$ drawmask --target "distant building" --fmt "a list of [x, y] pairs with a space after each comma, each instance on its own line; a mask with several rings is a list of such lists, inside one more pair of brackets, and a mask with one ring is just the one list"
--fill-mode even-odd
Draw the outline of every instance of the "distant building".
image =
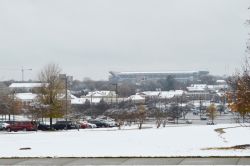
[[187, 96], [191, 98], [189, 99], [196, 100], [201, 100], [199, 99], [209, 100], [211, 97], [209, 92], [208, 85], [206, 84], [193, 84], [189, 87], [187, 87]]
[[189, 87], [187, 87], [187, 90], [190, 92], [204, 92], [208, 90], [208, 86], [205, 84], [193, 84]]
[[127, 98], [127, 101], [132, 101], [132, 102], [137, 104], [141, 104], [145, 103], [145, 98], [140, 95], [136, 94], [134, 95], [132, 95]]
[[95, 104], [100, 102], [102, 100], [108, 103], [112, 103], [116, 102], [116, 100], [120, 102], [120, 101], [124, 100], [120, 98], [116, 98], [119, 96], [117, 96], [115, 91], [92, 91], [94, 92], [90, 92], [85, 96], [81, 96], [81, 99], [84, 103], [87, 100], [91, 103]]
[[9, 87], [11, 91], [22, 92], [27, 92], [25, 93], [31, 92], [36, 89], [39, 88], [41, 88], [43, 85], [43, 83], [12, 83]]
[[94, 92], [90, 92], [85, 96], [89, 97], [96, 98], [105, 98], [116, 97], [116, 92], [114, 91], [92, 91]]
[[29, 104], [37, 101], [37, 94], [31, 93], [16, 93], [15, 96], [15, 100], [16, 100], [20, 101], [23, 105], [25, 107], [29, 105]]
[[109, 71], [110, 75], [109, 80], [113, 82], [117, 82], [128, 81], [136, 83], [140, 83], [142, 81], [153, 81], [161, 79], [165, 79], [169, 76], [171, 76], [176, 80], [181, 82], [194, 81], [198, 81], [201, 76], [208, 75], [209, 73], [209, 71], [176, 71], [158, 72], [119, 72]]
[[185, 91], [181, 90], [172, 90], [170, 91], [149, 91], [139, 92], [135, 95], [139, 95], [145, 98], [151, 98], [166, 99], [170, 99], [176, 97], [180, 97], [184, 95], [185, 95]]

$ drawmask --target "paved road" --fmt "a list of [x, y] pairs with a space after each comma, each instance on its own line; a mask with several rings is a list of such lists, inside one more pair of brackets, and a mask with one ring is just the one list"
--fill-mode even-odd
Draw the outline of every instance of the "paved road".
[[250, 165], [250, 156], [249, 158], [243, 157], [239, 158], [235, 157], [236, 158], [27, 158], [5, 159], [0, 159], [0, 165]]
[[[193, 113], [188, 113], [185, 118], [185, 119], [182, 118], [178, 120], [179, 124], [186, 124], [187, 119], [192, 121], [192, 124], [189, 125], [207, 125], [207, 123], [209, 119], [205, 120], [201, 120], [200, 117], [200, 115], [193, 115]], [[232, 113], [224, 114], [222, 112], [221, 116], [219, 113], [214, 120], [214, 123], [217, 124], [227, 124], [236, 123], [236, 118]], [[145, 123], [151, 124], [155, 124], [156, 123], [155, 120], [151, 120], [153, 119], [146, 121]], [[172, 124], [171, 122], [170, 124]]]

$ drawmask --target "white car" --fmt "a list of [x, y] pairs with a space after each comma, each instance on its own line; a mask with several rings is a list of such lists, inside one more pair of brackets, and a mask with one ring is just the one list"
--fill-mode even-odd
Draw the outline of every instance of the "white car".
[[86, 124], [88, 124], [88, 128], [97, 128], [96, 124], [88, 123]]
[[4, 122], [0, 122], [0, 130], [5, 130], [6, 128], [9, 124]]

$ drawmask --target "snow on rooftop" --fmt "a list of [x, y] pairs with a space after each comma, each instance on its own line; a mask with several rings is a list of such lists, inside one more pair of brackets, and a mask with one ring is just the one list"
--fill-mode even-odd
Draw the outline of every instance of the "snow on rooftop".
[[159, 96], [160, 92], [161, 91], [142, 91], [144, 92], [140, 92], [136, 94], [141, 94], [145, 96]]
[[205, 84], [193, 84], [189, 87], [187, 87], [188, 91], [204, 91], [209, 87]]
[[8, 87], [13, 88], [32, 88], [41, 87], [45, 84], [41, 83], [13, 83]]
[[136, 101], [140, 101], [145, 100], [145, 98], [137, 94], [135, 95], [130, 95], [132, 96], [128, 97], [128, 100]]
[[158, 96], [161, 98], [172, 98], [176, 96], [181, 96], [185, 93], [184, 92], [183, 90], [172, 90], [170, 91], [161, 91], [160, 95]]
[[84, 104], [85, 103], [87, 99], [83, 98], [74, 98], [72, 99], [71, 100], [71, 104]]
[[226, 89], [228, 88], [228, 85], [224, 84], [219, 84], [221, 85], [209, 85], [207, 86], [209, 90], [213, 90]]
[[226, 81], [224, 80], [217, 80], [216, 83], [226, 83]]
[[161, 98], [172, 98], [176, 96], [180, 96], [184, 94], [185, 92], [182, 90], [173, 90], [169, 91], [146, 91], [138, 93], [137, 94], [149, 97], [157, 97], [157, 96]]
[[190, 74], [197, 73], [200, 71], [191, 70], [189, 71], [166, 71], [152, 72], [137, 72], [133, 71], [135, 72], [131, 71], [130, 73], [130, 71], [118, 72], [113, 72], [116, 74], [176, 74], [181, 73]]
[[87, 97], [85, 98], [72, 98], [71, 100], [71, 104], [77, 104], [75, 105], [80, 104], [85, 104], [86, 101], [89, 100], [87, 101], [91, 102], [95, 104], [100, 103], [100, 102], [102, 98], [95, 98]]
[[92, 91], [94, 92], [90, 92], [85, 96], [89, 96], [88, 97], [90, 96], [99, 97], [111, 96], [115, 96], [116, 92], [115, 94], [115, 91]]

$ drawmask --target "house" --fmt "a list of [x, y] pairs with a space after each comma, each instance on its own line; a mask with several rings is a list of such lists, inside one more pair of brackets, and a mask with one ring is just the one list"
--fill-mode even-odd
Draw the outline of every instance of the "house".
[[161, 91], [143, 91], [145, 92], [140, 92], [136, 93], [136, 94], [146, 98], [158, 98], [160, 94]]
[[161, 94], [160, 92], [159, 98], [164, 99], [170, 99], [176, 97], [180, 97], [184, 95], [185, 93], [185, 91], [181, 90], [172, 90], [170, 91], [161, 91]]
[[206, 99], [210, 100], [211, 97], [209, 91], [207, 84], [193, 84], [189, 87], [187, 87], [187, 91], [186, 95], [191, 99], [193, 100], [197, 100], [201, 99], [208, 100]]
[[137, 104], [141, 103], [141, 104], [145, 103], [145, 98], [137, 94], [136, 95], [132, 95], [126, 99], [133, 102], [133, 103], [137, 103]]
[[112, 103], [118, 101], [116, 100], [121, 101], [121, 99], [117, 96], [115, 91], [92, 91], [94, 92], [90, 92], [85, 96], [81, 96], [81, 98], [89, 100], [92, 103], [98, 103], [102, 100], [103, 100], [108, 103]]
[[170, 91], [146, 91], [137, 93], [137, 95], [139, 95], [145, 98], [151, 98], [166, 99], [177, 97], [179, 97], [185, 94], [186, 93], [182, 90], [172, 90]]
[[116, 97], [116, 92], [114, 91], [92, 91], [94, 92], [89, 92], [86, 96], [86, 97], [99, 98], [107, 98]]
[[25, 108], [25, 106], [29, 106], [31, 102], [32, 103], [37, 101], [37, 94], [31, 93], [15, 93], [14, 96], [15, 100], [16, 100], [20, 101], [23, 105]]

